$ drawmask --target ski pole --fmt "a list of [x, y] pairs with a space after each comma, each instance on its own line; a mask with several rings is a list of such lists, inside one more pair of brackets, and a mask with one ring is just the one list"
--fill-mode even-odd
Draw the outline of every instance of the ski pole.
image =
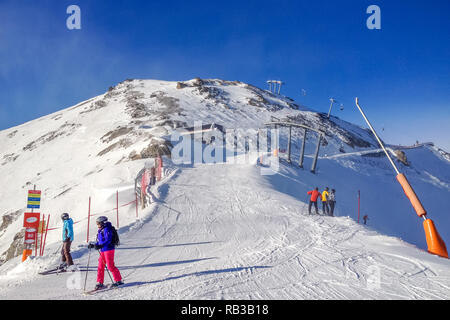
[[357, 107], [380, 145], [397, 174], [396, 178], [402, 187], [405, 194], [407, 196], [418, 216], [424, 219], [423, 225], [425, 231], [427, 244], [429, 252], [443, 257], [448, 258], [447, 250], [444, 242], [437, 231], [432, 220], [426, 217], [427, 213], [415, 192], [404, 174], [400, 173], [397, 167], [390, 156], [387, 151], [359, 104], [357, 96], [355, 100]]
[[54, 255], [58, 253], [59, 252], [60, 253], [62, 249], [62, 245], [63, 247], [62, 243], [58, 248], [53, 254]]
[[309, 204], [308, 205], [309, 201], [309, 198], [308, 200], [309, 196], [307, 194], [305, 200], [303, 210], [304, 212]]
[[89, 249], [88, 259], [86, 271], [85, 280], [84, 287], [83, 291], [86, 291], [87, 278], [88, 274], [89, 267], [90, 261], [91, 249]]
[[107, 265], [101, 254], [100, 250], [98, 250], [98, 251], [103, 262], [106, 267], [107, 272], [112, 283], [114, 283], [113, 279], [112, 278]]

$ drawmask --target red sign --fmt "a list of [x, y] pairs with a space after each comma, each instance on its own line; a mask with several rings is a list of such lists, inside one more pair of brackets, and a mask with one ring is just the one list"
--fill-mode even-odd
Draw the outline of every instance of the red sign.
[[33, 228], [37, 230], [39, 226], [40, 217], [40, 213], [31, 213], [29, 212], [24, 214], [24, 222], [23, 226], [26, 228]]
[[[24, 242], [26, 244], [30, 244], [35, 243], [36, 235], [36, 230], [34, 229], [27, 229], [25, 233], [25, 237]], [[31, 231], [32, 230], [34, 231]]]

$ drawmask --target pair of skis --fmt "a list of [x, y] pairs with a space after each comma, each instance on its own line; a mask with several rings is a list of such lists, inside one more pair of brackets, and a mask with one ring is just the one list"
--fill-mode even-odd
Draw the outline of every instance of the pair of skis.
[[83, 269], [76, 268], [78, 269], [69, 270], [62, 268], [58, 267], [56, 268], [45, 270], [43, 271], [38, 273], [39, 275], [43, 275], [58, 274], [68, 272], [74, 272], [78, 271], [82, 272], [87, 270]]
[[[57, 267], [58, 268], [52, 268], [38, 273], [41, 275], [50, 275], [55, 274], [57, 275], [61, 273], [72, 272], [78, 271], [83, 272], [87, 271], [87, 269], [80, 269], [68, 270]], [[85, 295], [90, 295], [94, 294], [98, 292], [109, 291], [109, 290], [119, 288], [123, 286], [124, 285], [118, 285], [114, 286], [113, 284], [108, 284], [101, 288], [87, 291], [83, 291], [84, 296]]]
[[[108, 269], [108, 267], [100, 252], [100, 250], [98, 250], [99, 253], [102, 258], [104, 266], [106, 266], [106, 270], [110, 279], [111, 279], [111, 284], [105, 286], [101, 288], [95, 289], [88, 291], [86, 291], [87, 276], [88, 274], [87, 269], [86, 272], [85, 283], [84, 285], [83, 294], [88, 295], [94, 294], [98, 292], [105, 291], [118, 288], [122, 286], [123, 286], [123, 284], [119, 285], [114, 285], [114, 282]], [[91, 250], [89, 249], [88, 259], [87, 268], [89, 268], [89, 264], [90, 260]]]

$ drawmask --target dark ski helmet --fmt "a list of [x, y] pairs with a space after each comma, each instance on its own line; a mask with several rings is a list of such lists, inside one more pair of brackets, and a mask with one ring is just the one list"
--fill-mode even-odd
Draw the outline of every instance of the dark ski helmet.
[[67, 213], [62, 213], [61, 215], [61, 219], [64, 220], [70, 219], [69, 218], [69, 214]]
[[96, 223], [102, 225], [109, 220], [108, 219], [108, 218], [104, 216], [101, 216], [96, 219]]

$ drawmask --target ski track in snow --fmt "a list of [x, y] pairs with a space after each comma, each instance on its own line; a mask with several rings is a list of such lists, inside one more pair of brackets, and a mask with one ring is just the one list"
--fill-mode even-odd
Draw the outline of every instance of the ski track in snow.
[[[116, 263], [125, 281], [125, 287], [89, 296], [82, 295], [80, 289], [67, 289], [68, 280], [75, 279], [84, 286], [85, 272], [35, 277], [15, 283], [0, 278], [0, 299], [260, 299], [450, 299], [450, 268], [448, 261], [430, 255], [395, 238], [387, 237], [356, 224], [350, 218], [309, 215], [305, 204], [274, 189], [263, 181], [256, 166], [218, 164], [216, 165], [197, 165], [191, 168], [183, 168], [174, 173], [169, 181], [158, 190], [159, 197], [153, 205], [151, 214], [142, 223], [121, 236], [122, 245], [116, 250]], [[88, 276], [88, 290], [95, 284], [98, 253], [92, 251]], [[88, 256], [86, 252], [75, 261], [82, 267], [86, 266]], [[105, 284], [110, 281], [105, 272]]]

